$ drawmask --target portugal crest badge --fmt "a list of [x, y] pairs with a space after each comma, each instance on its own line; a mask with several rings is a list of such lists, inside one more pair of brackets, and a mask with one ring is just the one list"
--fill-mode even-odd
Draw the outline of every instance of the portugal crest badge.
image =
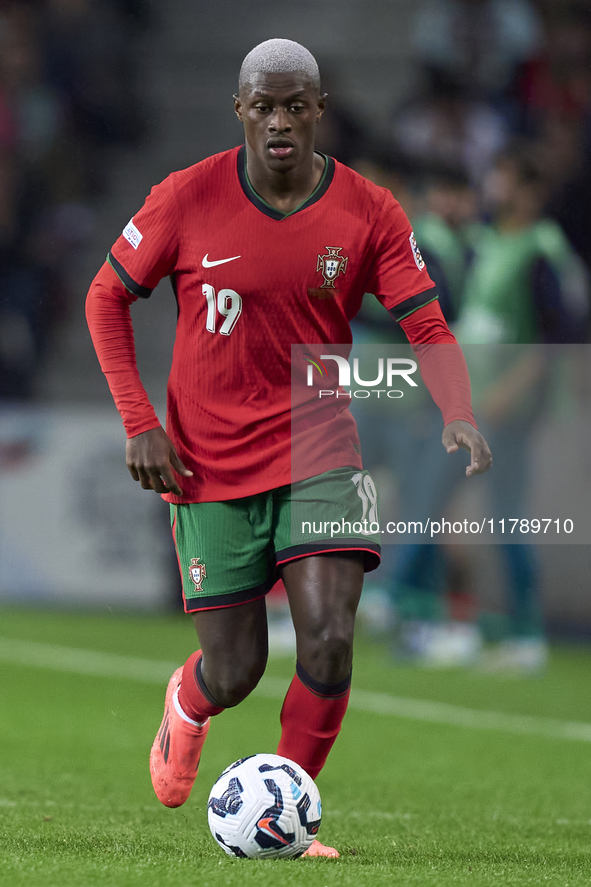
[[199, 557], [192, 559], [189, 569], [190, 575], [195, 587], [194, 591], [202, 591], [202, 584], [207, 575], [205, 564], [199, 563], [200, 559]]
[[334, 288], [336, 279], [340, 274], [344, 275], [348, 264], [348, 258], [340, 255], [342, 247], [330, 247], [326, 246], [327, 254], [323, 255], [318, 255], [316, 272], [320, 271], [323, 275], [324, 281], [321, 288]]

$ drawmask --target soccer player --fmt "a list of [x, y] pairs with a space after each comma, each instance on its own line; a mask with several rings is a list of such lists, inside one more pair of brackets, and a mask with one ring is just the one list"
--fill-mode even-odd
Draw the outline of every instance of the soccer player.
[[[347, 706], [351, 678], [353, 628], [364, 572], [378, 566], [378, 537], [327, 539], [292, 535], [289, 519], [292, 484], [313, 502], [336, 501], [343, 517], [354, 522], [361, 518], [363, 475], [355, 426], [344, 398], [336, 398], [307, 432], [305, 422], [298, 444], [303, 452], [314, 447], [314, 475], [291, 469], [290, 345], [300, 343], [351, 344], [350, 323], [366, 291], [374, 292], [417, 346], [423, 375], [444, 416], [443, 444], [450, 453], [461, 447], [471, 453], [467, 475], [485, 472], [492, 461], [487, 445], [473, 424], [466, 367], [458, 347], [434, 349], [432, 343], [453, 343], [406, 216], [391, 195], [313, 148], [315, 131], [325, 106], [316, 61], [302, 45], [277, 38], [256, 46], [244, 59], [233, 107], [245, 130], [245, 144], [171, 175], [155, 188], [120, 236], [90, 288], [86, 311], [97, 354], [127, 431], [127, 466], [142, 487], [161, 493], [171, 506], [173, 532], [183, 581], [185, 608], [193, 616], [201, 647], [172, 676], [166, 693], [164, 718], [153, 745], [150, 762], [153, 787], [162, 803], [172, 808], [185, 803], [193, 785], [211, 717], [241, 702], [259, 682], [268, 659], [265, 595], [279, 575], [285, 584], [297, 638], [297, 670], [283, 705], [278, 753], [297, 762], [316, 779], [338, 734]], [[163, 276], [171, 277], [180, 312], [168, 389], [167, 428], [164, 432], [141, 384], [135, 361], [130, 305], [149, 294]], [[339, 855], [315, 841], [308, 855]]]

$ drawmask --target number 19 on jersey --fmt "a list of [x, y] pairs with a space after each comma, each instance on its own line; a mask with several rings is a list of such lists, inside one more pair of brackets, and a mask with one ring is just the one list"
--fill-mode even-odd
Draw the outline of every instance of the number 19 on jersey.
[[229, 337], [236, 324], [242, 311], [242, 300], [240, 295], [232, 289], [222, 289], [216, 294], [214, 287], [208, 284], [203, 284], [202, 291], [206, 298], [207, 304], [207, 310], [206, 329], [212, 333], [216, 333], [217, 314], [219, 313], [224, 319], [219, 328], [219, 334]]

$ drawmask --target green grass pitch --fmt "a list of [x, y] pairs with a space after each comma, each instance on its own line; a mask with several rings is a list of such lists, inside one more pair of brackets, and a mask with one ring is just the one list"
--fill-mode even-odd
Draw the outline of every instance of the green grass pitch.
[[[357, 646], [353, 683], [358, 689], [479, 710], [531, 716], [529, 733], [441, 722], [436, 713], [431, 721], [352, 709], [319, 783], [325, 814], [320, 837], [341, 850], [341, 860], [252, 861], [227, 859], [210, 837], [205, 808], [210, 787], [223, 768], [239, 756], [276, 749], [280, 700], [260, 692], [213, 723], [195, 789], [187, 804], [175, 811], [162, 807], [153, 796], [148, 773], [148, 750], [160, 721], [166, 680], [141, 680], [141, 674], [84, 675], [72, 664], [59, 671], [43, 646], [33, 665], [11, 660], [10, 646], [0, 647], [0, 881], [2, 887], [218, 887], [414, 885], [550, 885], [572, 887], [591, 883], [591, 741], [536, 735], [537, 718], [591, 723], [590, 654], [584, 650], [555, 649], [547, 675], [537, 679], [505, 679], [457, 670], [432, 672], [392, 666], [384, 650], [361, 641]], [[179, 663], [195, 648], [191, 621], [182, 617], [108, 615], [0, 608], [0, 638]], [[272, 688], [290, 680], [293, 663], [282, 658], [269, 663]]]

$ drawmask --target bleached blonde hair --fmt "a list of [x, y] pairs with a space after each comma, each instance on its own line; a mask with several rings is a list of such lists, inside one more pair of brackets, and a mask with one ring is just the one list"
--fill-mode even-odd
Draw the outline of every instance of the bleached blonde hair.
[[275, 38], [263, 42], [254, 47], [246, 56], [241, 67], [239, 77], [239, 90], [252, 83], [255, 74], [266, 74], [291, 72], [303, 74], [309, 79], [311, 85], [320, 89], [320, 76], [317, 63], [313, 55], [303, 46], [289, 39]]

